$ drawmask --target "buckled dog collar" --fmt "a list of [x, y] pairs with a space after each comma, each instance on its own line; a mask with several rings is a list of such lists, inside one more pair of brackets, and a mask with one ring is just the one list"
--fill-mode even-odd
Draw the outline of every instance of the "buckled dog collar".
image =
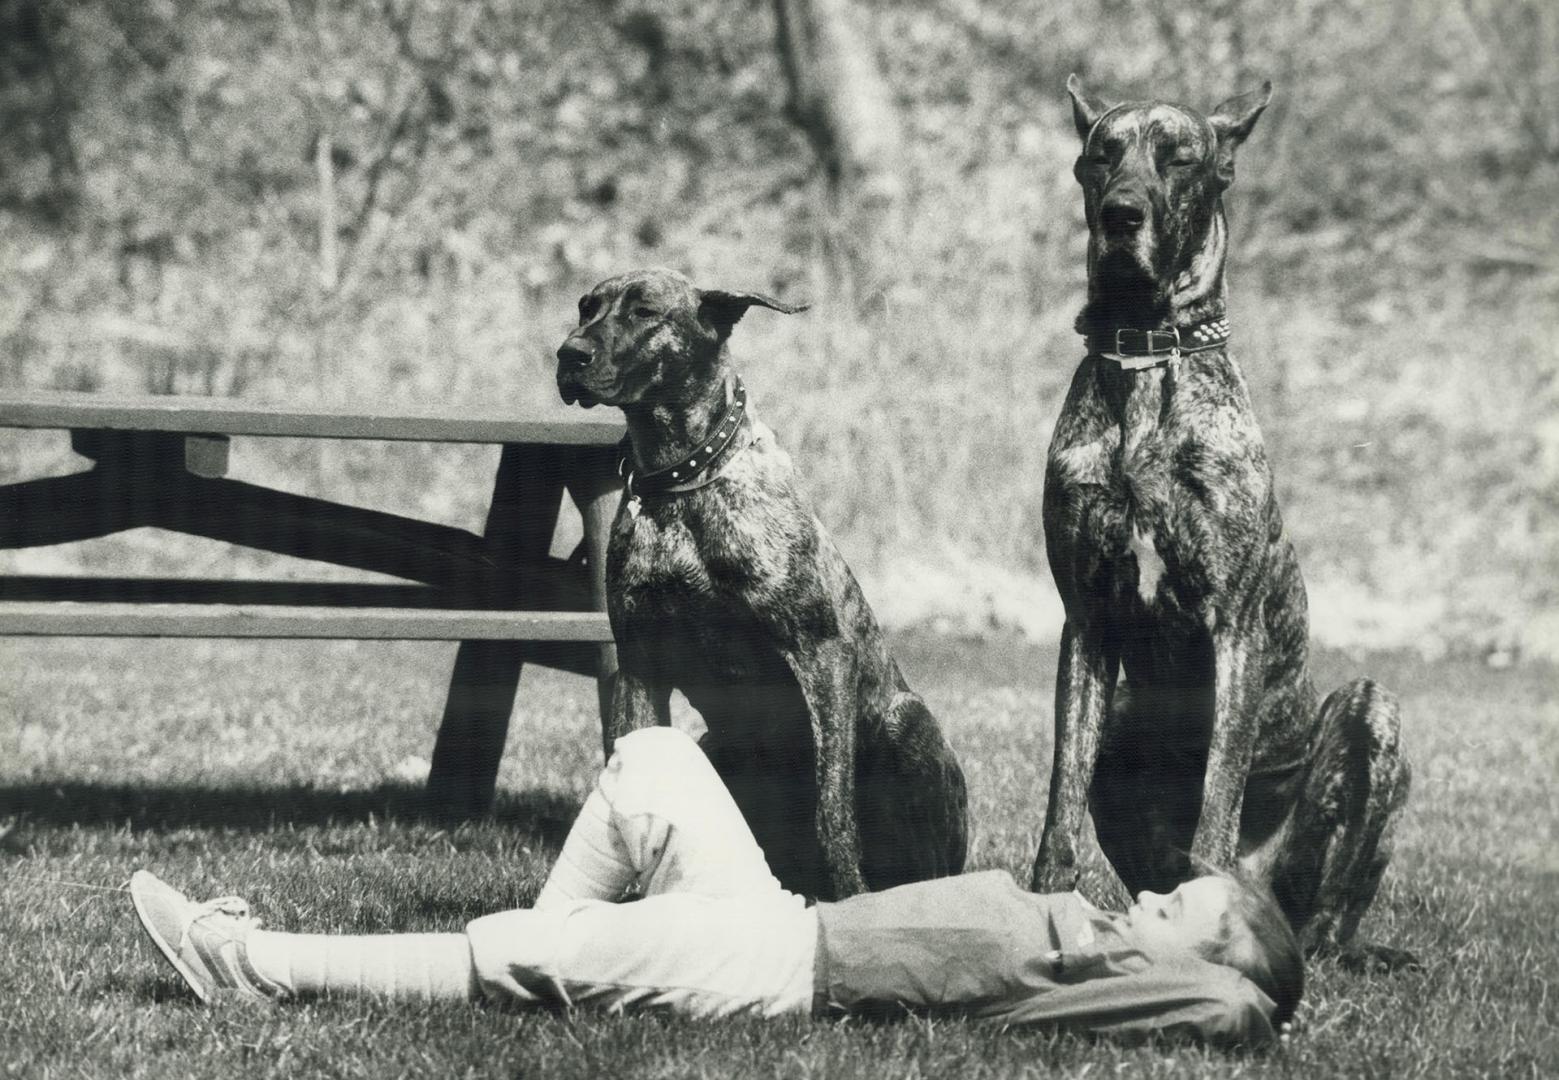
[[1200, 352], [1223, 346], [1230, 337], [1227, 316], [1220, 316], [1187, 327], [1147, 330], [1120, 328], [1108, 333], [1084, 335], [1088, 354], [1112, 361], [1123, 370], [1134, 371], [1161, 366], [1183, 354]]
[[642, 496], [680, 493], [697, 489], [717, 479], [720, 473], [712, 468], [718, 462], [723, 465], [726, 451], [746, 424], [746, 392], [739, 376], [733, 376], [732, 400], [701, 445], [679, 461], [653, 472], [639, 473], [632, 466], [630, 437], [625, 436], [620, 445], [619, 474], [624, 477], [626, 493], [634, 507]]

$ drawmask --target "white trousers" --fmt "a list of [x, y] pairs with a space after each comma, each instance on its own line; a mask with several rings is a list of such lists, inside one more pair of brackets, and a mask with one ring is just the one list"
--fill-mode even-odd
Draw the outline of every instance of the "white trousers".
[[[569, 835], [535, 907], [478, 918], [467, 926], [479, 987], [490, 997], [590, 1006], [607, 1010], [662, 1008], [701, 1017], [747, 1013], [766, 1016], [811, 1011], [817, 926], [815, 910], [781, 887], [721, 780], [692, 738], [673, 727], [638, 730], [618, 740], [612, 756]], [[644, 894], [642, 900], [614, 903], [630, 885]]]

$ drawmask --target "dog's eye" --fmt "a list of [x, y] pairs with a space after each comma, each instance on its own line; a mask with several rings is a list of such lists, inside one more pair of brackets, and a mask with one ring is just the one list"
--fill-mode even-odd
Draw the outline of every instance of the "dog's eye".
[[660, 313], [651, 307], [640, 306], [633, 309], [633, 315], [637, 318], [650, 319], [658, 317]]
[[579, 299], [578, 308], [581, 322], [589, 321], [600, 308], [600, 298], [588, 295]]
[[1092, 164], [1105, 165], [1120, 157], [1125, 148], [1121, 139], [1113, 136], [1105, 136], [1094, 142], [1085, 156], [1087, 161]]

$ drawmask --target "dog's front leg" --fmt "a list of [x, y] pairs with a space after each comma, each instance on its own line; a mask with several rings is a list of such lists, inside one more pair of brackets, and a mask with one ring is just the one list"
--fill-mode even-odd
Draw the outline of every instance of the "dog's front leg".
[[867, 891], [862, 873], [860, 839], [855, 800], [856, 735], [857, 717], [853, 651], [837, 638], [786, 654], [786, 659], [796, 677], [806, 702], [814, 742], [817, 786], [816, 828], [835, 899], [839, 900]]
[[1190, 853], [1195, 870], [1232, 868], [1237, 850], [1244, 791], [1254, 753], [1258, 718], [1257, 714], [1262, 666], [1260, 632], [1246, 623], [1213, 629], [1215, 676], [1214, 712], [1200, 814]]
[[610, 714], [603, 728], [603, 745], [605, 756], [609, 759], [617, 738], [641, 728], [670, 725], [670, 687], [654, 683], [626, 669], [620, 669], [615, 678]]
[[1063, 629], [1056, 690], [1054, 755], [1045, 823], [1031, 878], [1031, 891], [1046, 893], [1070, 891], [1075, 887], [1078, 875], [1076, 847], [1087, 805], [1087, 796], [1119, 667], [1119, 657], [1107, 653], [1099, 639], [1068, 620]]

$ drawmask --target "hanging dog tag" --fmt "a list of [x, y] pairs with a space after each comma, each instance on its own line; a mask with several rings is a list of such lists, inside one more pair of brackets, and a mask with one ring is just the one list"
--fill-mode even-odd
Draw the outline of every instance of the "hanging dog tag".
[[630, 521], [636, 520], [640, 513], [641, 509], [641, 499], [637, 496], [633, 496], [628, 501], [626, 505], [626, 510]]

